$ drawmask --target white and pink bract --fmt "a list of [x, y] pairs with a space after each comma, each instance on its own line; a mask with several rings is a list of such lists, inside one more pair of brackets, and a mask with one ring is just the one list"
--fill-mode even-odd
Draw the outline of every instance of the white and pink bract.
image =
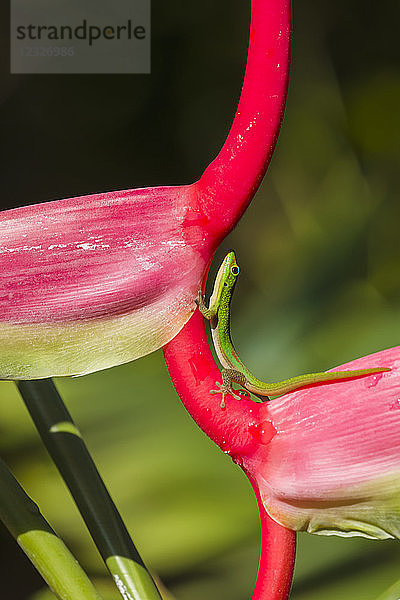
[[144, 355], [162, 346], [178, 332], [195, 308], [193, 300], [200, 285], [209, 256], [204, 233], [196, 220], [191, 199], [192, 188], [188, 186], [130, 190], [68, 199], [0, 212], [0, 377], [12, 379], [81, 374], [123, 363]]

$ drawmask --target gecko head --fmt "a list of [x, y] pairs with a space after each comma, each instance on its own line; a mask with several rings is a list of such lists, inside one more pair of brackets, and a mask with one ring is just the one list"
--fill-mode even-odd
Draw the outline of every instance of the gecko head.
[[240, 271], [239, 267], [236, 261], [236, 257], [234, 251], [230, 251], [225, 257], [220, 266], [214, 283], [213, 293], [210, 298], [210, 305], [215, 305], [219, 306], [222, 299], [224, 299], [229, 303], [236, 281]]
[[237, 278], [240, 272], [239, 266], [237, 263], [235, 253], [234, 251], [230, 251], [225, 257], [220, 267], [217, 277], [220, 282], [221, 287], [227, 288], [227, 292], [228, 291], [232, 290], [236, 283]]

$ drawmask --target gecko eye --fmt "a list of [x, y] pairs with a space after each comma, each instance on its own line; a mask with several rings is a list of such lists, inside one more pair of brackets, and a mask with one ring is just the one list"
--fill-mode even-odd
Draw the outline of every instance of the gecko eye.
[[231, 273], [236, 276], [237, 275], [240, 273], [240, 269], [239, 266], [236, 265], [231, 268]]

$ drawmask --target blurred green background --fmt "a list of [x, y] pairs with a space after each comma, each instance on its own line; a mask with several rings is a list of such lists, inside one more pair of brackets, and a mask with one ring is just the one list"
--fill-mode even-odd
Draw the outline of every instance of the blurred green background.
[[[378, 4], [359, 0], [303, 0], [295, 4], [292, 72], [285, 120], [275, 155], [264, 183], [238, 227], [225, 242], [213, 264], [210, 279], [226, 249], [235, 248], [242, 270], [233, 305], [233, 338], [244, 360], [262, 378], [275, 380], [303, 372], [324, 370], [345, 361], [398, 344], [400, 319], [399, 227], [400, 93], [400, 46], [398, 42], [400, 3], [384, 0]], [[7, 6], [2, 5], [0, 129], [2, 208], [89, 193], [149, 185], [186, 183], [195, 180], [220, 148], [227, 133], [240, 93], [248, 34], [249, 2], [244, 0], [205, 0], [201, 3], [152, 1], [152, 75], [108, 76], [9, 76]], [[134, 363], [82, 378], [56, 381], [146, 562], [179, 600], [222, 599], [239, 600], [250, 597], [258, 561], [259, 525], [255, 501], [244, 474], [197, 429], [173, 390], [160, 351]], [[39, 441], [12, 383], [0, 383], [0, 451], [28, 492], [94, 578], [106, 600], [118, 599], [67, 491]], [[300, 535], [293, 600], [334, 599], [373, 600], [400, 575], [400, 548], [397, 543]], [[43, 600], [53, 598], [5, 530], [0, 532], [1, 597], [11, 600]]]

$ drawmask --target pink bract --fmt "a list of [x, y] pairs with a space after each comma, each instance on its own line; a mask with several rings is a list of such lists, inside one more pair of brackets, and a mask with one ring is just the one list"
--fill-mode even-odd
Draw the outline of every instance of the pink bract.
[[195, 307], [193, 301], [211, 253], [210, 240], [204, 230], [204, 218], [196, 210], [195, 185], [179, 188], [161, 188], [116, 192], [63, 200], [6, 211], [0, 214], [0, 373], [3, 378], [25, 378], [80, 374], [128, 361], [148, 353], [166, 343], [183, 325]]
[[[400, 536], [400, 346], [361, 358], [341, 366], [334, 370], [350, 370], [373, 366], [389, 366], [392, 371], [345, 382], [337, 382], [327, 385], [318, 385], [294, 392], [263, 405], [260, 412], [261, 430], [268, 431], [268, 442], [264, 443], [261, 435], [259, 448], [245, 464], [258, 483], [263, 502], [270, 516], [282, 524], [293, 529], [328, 535], [335, 534], [345, 536], [359, 535], [379, 539]], [[272, 424], [273, 436], [269, 435]]]
[[[138, 189], [68, 199], [11, 210], [0, 213], [0, 268], [1, 276], [0, 299], [0, 319], [16, 323], [68, 322], [78, 320], [112, 317], [140, 310], [147, 305], [155, 303], [173, 287], [184, 288], [187, 281], [198, 280], [204, 268], [204, 259], [200, 251], [208, 255], [200, 214], [197, 223], [192, 207], [195, 203], [190, 197], [194, 187]], [[191, 290], [191, 300], [196, 290]]]

